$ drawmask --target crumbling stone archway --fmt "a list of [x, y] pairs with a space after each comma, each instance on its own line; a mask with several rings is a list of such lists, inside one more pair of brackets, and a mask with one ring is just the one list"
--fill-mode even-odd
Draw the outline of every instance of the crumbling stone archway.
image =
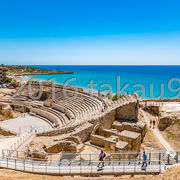
[[94, 128], [92, 132], [92, 135], [101, 135], [102, 137], [103, 133], [103, 129], [101, 125], [99, 124], [97, 124]]

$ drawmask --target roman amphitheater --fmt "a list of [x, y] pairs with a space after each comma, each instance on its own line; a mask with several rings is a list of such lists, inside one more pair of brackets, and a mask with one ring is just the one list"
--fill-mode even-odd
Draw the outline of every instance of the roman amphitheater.
[[[26, 85], [18, 94], [15, 89], [9, 89], [4, 92], [0, 91], [0, 112], [1, 116], [0, 127], [0, 144], [1, 148], [0, 155], [0, 167], [35, 173], [59, 175], [81, 175], [90, 176], [108, 174], [106, 175], [137, 174], [155, 174], [164, 171], [166, 167], [175, 164], [179, 163], [179, 151], [175, 151], [158, 133], [156, 128], [151, 131], [158, 136], [162, 145], [158, 145], [163, 149], [151, 149], [151, 146], [147, 147], [148, 142], [147, 137], [149, 122], [149, 118], [144, 110], [149, 109], [157, 113], [162, 105], [158, 102], [139, 101], [138, 96], [134, 94], [123, 96], [119, 99], [114, 101], [108, 98], [99, 98], [96, 94], [91, 95], [79, 87], [77, 93], [73, 87], [66, 88], [66, 97], [64, 97], [63, 85], [55, 85], [53, 94], [51, 84], [43, 83], [42, 93], [40, 93], [39, 85], [35, 83], [31, 85], [31, 96]], [[99, 153], [102, 149], [106, 152], [105, 165], [104, 169], [98, 169], [97, 166], [99, 158]], [[142, 162], [142, 150], [148, 151], [148, 165], [144, 172], [141, 168]], [[158, 126], [164, 127], [165, 123], [157, 119]], [[35, 101], [32, 97], [36, 97], [41, 94]]]

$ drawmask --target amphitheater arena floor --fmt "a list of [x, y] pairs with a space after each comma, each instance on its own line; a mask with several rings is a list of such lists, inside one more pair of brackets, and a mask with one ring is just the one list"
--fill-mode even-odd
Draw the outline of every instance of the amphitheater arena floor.
[[1, 122], [0, 123], [0, 127], [5, 128], [9, 130], [14, 132], [19, 133], [19, 131], [22, 133], [29, 130], [33, 127], [34, 128], [39, 128], [50, 129], [48, 130], [52, 129], [52, 128], [49, 123], [39, 118], [32, 116], [30, 116], [26, 114], [24, 117], [20, 117], [8, 120]]

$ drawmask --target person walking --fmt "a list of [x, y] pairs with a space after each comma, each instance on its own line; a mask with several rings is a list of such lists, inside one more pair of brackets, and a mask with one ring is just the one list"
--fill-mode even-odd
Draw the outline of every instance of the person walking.
[[143, 155], [143, 163], [141, 167], [144, 168], [145, 167], [146, 169], [147, 165], [147, 155], [144, 150]]
[[155, 127], [155, 123], [156, 123], [154, 119], [153, 121], [153, 130]]
[[153, 123], [151, 119], [150, 120], [150, 129], [152, 127], [152, 123]]
[[99, 163], [97, 167], [101, 166], [100, 165], [101, 163], [103, 168], [104, 166], [104, 159], [106, 156], [105, 152], [102, 150], [101, 149], [101, 153], [99, 155]]

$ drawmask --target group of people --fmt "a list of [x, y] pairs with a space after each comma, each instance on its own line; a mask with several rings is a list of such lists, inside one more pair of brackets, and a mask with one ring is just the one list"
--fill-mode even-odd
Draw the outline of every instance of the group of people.
[[[104, 160], [106, 156], [105, 152], [102, 150], [101, 149], [101, 153], [99, 155], [99, 163], [97, 167], [101, 167], [99, 166], [102, 165], [101, 168], [104, 167]], [[143, 158], [143, 162], [141, 168], [143, 169], [147, 167], [147, 155], [145, 151], [143, 151], [143, 156], [142, 154]]]

